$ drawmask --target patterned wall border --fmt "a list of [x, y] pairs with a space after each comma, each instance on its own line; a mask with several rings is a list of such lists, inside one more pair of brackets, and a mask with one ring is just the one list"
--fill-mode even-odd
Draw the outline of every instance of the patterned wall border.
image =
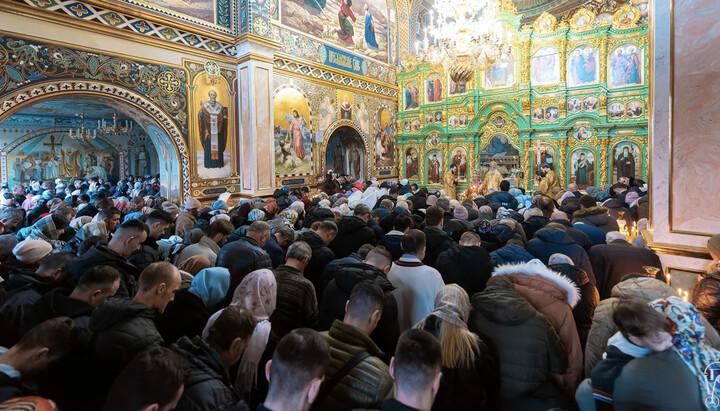
[[275, 68], [292, 72], [304, 75], [318, 79], [339, 84], [346, 87], [352, 87], [374, 93], [389, 97], [398, 98], [398, 90], [394, 88], [372, 83], [364, 80], [355, 78], [321, 68], [279, 57], [275, 57], [274, 62]]
[[153, 23], [149, 21], [128, 16], [118, 12], [85, 4], [72, 0], [14, 0], [15, 2], [36, 8], [89, 22], [98, 23], [109, 27], [121, 29], [133, 33], [156, 38], [233, 57], [237, 54], [235, 45], [208, 38], [186, 31], [182, 31], [166, 26]]
[[[228, 9], [227, 14], [217, 14], [217, 22], [215, 24], [165, 9], [144, 2], [133, 0], [119, 0], [126, 3], [148, 10], [166, 15], [173, 18], [221, 32], [233, 35], [237, 34], [236, 25], [234, 1], [226, 0], [215, 0], [217, 9], [224, 8]], [[43, 3], [54, 0], [35, 0], [41, 3]]]

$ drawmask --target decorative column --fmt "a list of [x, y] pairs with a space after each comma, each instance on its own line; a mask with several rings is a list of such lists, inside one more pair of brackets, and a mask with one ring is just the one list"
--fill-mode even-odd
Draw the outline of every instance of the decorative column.
[[[607, 84], [607, 47], [608, 41], [607, 37], [601, 37], [599, 40], [599, 50], [600, 72], [600, 84]], [[605, 36], [607, 35], [605, 32]]]
[[522, 157], [522, 169], [525, 177], [521, 181], [521, 187], [527, 181], [527, 187], [528, 191], [531, 187], [532, 176], [532, 172], [530, 164], [530, 141], [526, 140], [522, 142], [522, 146], [523, 150]]
[[562, 139], [559, 143], [558, 161], [556, 167], [556, 172], [560, 181], [561, 187], [567, 187], [566, 179], [567, 171], [566, 157], [567, 145], [567, 141]]
[[600, 171], [599, 176], [600, 179], [599, 184], [599, 188], [601, 188], [608, 183], [608, 139], [604, 139], [600, 141], [600, 163], [599, 167]]

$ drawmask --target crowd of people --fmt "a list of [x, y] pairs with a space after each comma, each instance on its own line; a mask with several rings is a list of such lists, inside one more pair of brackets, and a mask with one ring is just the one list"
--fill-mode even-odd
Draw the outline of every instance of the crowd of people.
[[155, 180], [111, 184], [100, 180], [40, 181], [0, 189], [0, 409], [121, 410], [495, 410], [604, 409], [717, 410], [719, 405], [714, 378], [720, 367], [720, 273], [720, 235], [711, 238], [707, 246], [715, 261], [697, 284], [690, 302], [680, 298], [667, 282], [658, 256], [636, 235], [630, 242], [619, 226], [647, 227], [648, 205], [644, 182], [625, 178], [613, 185], [532, 193], [503, 181], [483, 194], [460, 199], [403, 181], [358, 181], [319, 175], [317, 187], [280, 188], [268, 197], [232, 198], [228, 192], [206, 205], [188, 196], [180, 206], [162, 197]]

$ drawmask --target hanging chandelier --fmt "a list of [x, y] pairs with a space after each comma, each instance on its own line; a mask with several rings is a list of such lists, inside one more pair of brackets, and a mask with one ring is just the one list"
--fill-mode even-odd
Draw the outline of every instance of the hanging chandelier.
[[115, 135], [120, 134], [125, 134], [129, 132], [132, 128], [132, 121], [125, 120], [123, 127], [118, 121], [117, 112], [114, 112], [111, 125], [108, 124], [105, 119], [98, 120], [98, 129], [104, 134], [111, 134]]
[[435, 0], [434, 9], [429, 15], [429, 23], [425, 31], [423, 40], [416, 42], [415, 50], [419, 60], [432, 65], [442, 65], [456, 84], [464, 85], [473, 77], [475, 70], [484, 70], [491, 66], [497, 59], [505, 57], [511, 53], [511, 49], [506, 40], [503, 24], [497, 18], [498, 4], [497, 0]]
[[97, 136], [97, 130], [91, 130], [85, 127], [84, 116], [84, 112], [81, 112], [80, 116], [81, 122], [81, 127], [76, 129], [74, 133], [72, 128], [70, 129], [68, 134], [71, 139], [82, 140], [95, 139]]

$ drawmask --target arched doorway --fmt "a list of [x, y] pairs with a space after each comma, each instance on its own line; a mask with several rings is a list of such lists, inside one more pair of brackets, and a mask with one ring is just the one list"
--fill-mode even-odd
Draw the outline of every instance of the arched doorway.
[[367, 179], [368, 154], [367, 147], [362, 135], [357, 129], [348, 125], [343, 125], [334, 129], [326, 141], [324, 160], [324, 171], [328, 172], [331, 170], [335, 173], [342, 175], [348, 175], [361, 180]]

